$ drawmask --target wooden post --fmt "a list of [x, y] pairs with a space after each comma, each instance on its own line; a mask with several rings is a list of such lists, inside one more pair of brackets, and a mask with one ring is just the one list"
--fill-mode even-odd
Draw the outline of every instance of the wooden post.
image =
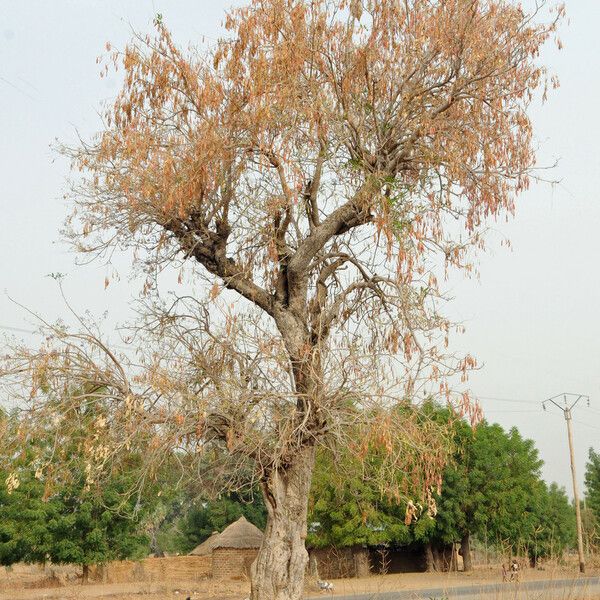
[[577, 483], [572, 430], [572, 420], [571, 411], [568, 407], [564, 412], [567, 424], [568, 436], [573, 487], [576, 514], [578, 546], [579, 562], [579, 569], [581, 573], [585, 573], [585, 562], [583, 542], [582, 525], [578, 487]]
[[[585, 573], [585, 561], [580, 504], [577, 482], [572, 429], [572, 410], [582, 398], [586, 400], [589, 407], [589, 396], [579, 394], [563, 393], [542, 402], [543, 409], [546, 410], [546, 404], [551, 403], [563, 412], [567, 425], [570, 459], [576, 515], [579, 562], [579, 569], [581, 573]], [[564, 401], [564, 408], [556, 401], [561, 395]], [[572, 398], [577, 397], [574, 401], [569, 402], [568, 398]]]

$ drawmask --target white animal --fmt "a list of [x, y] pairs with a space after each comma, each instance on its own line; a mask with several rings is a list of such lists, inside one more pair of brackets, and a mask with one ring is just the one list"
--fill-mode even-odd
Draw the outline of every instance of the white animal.
[[321, 591], [329, 592], [333, 593], [334, 589], [334, 585], [332, 583], [320, 580], [316, 582], [318, 586]]

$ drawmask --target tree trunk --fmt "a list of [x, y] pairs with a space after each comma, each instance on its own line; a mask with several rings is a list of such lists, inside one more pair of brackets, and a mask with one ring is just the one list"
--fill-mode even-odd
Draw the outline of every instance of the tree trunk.
[[82, 584], [87, 584], [89, 581], [89, 565], [85, 564], [82, 568]]
[[318, 565], [318, 559], [314, 553], [309, 553], [309, 566], [308, 570], [310, 578], [314, 579], [315, 581], [320, 579]]
[[473, 570], [472, 560], [470, 546], [470, 537], [469, 533], [465, 533], [461, 540], [461, 552], [463, 560], [463, 571], [468, 572]]
[[456, 544], [452, 542], [451, 548], [450, 546], [451, 554], [450, 571], [455, 572], [459, 571], [458, 570], [458, 549]]
[[434, 567], [437, 572], [449, 572], [452, 567], [452, 560], [453, 554], [452, 545], [444, 544], [432, 544], [432, 552]]
[[272, 471], [262, 485], [268, 514], [264, 538], [257, 557], [251, 568], [251, 600], [299, 600], [303, 594], [305, 572], [308, 561], [308, 554], [305, 547], [305, 541], [307, 530], [307, 507], [315, 456], [315, 446], [307, 446], [300, 449], [286, 467]]
[[370, 576], [370, 566], [369, 553], [368, 549], [362, 546], [357, 545], [353, 547], [353, 555], [355, 575], [358, 578], [364, 578]]
[[425, 568], [426, 572], [436, 572], [436, 567], [431, 543], [427, 543], [425, 546]]

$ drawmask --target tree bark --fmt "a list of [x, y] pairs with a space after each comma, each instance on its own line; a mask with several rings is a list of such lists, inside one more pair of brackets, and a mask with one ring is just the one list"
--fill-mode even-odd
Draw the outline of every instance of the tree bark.
[[89, 581], [89, 565], [85, 564], [82, 567], [82, 584], [87, 584]]
[[473, 570], [472, 560], [470, 546], [470, 537], [469, 533], [465, 533], [461, 540], [461, 552], [463, 560], [463, 571], [468, 572]]
[[451, 556], [450, 565], [450, 571], [453, 572], [458, 572], [458, 549], [456, 544], [452, 543], [450, 547]]
[[271, 472], [262, 484], [268, 515], [264, 538], [257, 557], [251, 568], [251, 600], [299, 600], [303, 594], [305, 572], [308, 561], [308, 554], [305, 547], [305, 541], [307, 530], [307, 507], [315, 456], [315, 447], [307, 445], [299, 449], [286, 466]]
[[435, 562], [431, 543], [427, 543], [424, 550], [425, 556], [425, 571], [430, 573], [436, 571], [436, 566]]
[[364, 578], [370, 576], [370, 566], [369, 553], [368, 549], [362, 546], [357, 545], [353, 547], [353, 556], [355, 572], [355, 576], [359, 578]]

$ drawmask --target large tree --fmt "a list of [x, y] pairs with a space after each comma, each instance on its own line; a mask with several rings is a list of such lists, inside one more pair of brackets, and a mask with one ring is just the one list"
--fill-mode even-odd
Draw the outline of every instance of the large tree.
[[550, 557], [561, 558], [565, 550], [576, 546], [575, 510], [564, 489], [554, 483], [547, 485], [541, 481], [538, 486], [532, 489], [533, 511], [532, 527], [522, 533], [521, 545], [525, 548], [530, 558], [531, 566], [536, 566], [539, 559]]
[[506, 432], [497, 424], [482, 423], [474, 430], [468, 433], [463, 456], [459, 457], [455, 465], [445, 470], [445, 479], [448, 484], [443, 490], [439, 504], [439, 511], [442, 516], [438, 531], [447, 537], [454, 530], [455, 542], [460, 540], [465, 570], [471, 570], [470, 537], [474, 534], [484, 536], [493, 543], [503, 543], [516, 548], [531, 530], [533, 519], [532, 503], [536, 494], [536, 487], [540, 483], [540, 470], [542, 463], [532, 440], [522, 438], [517, 429], [513, 428]]
[[[85, 446], [91, 470], [98, 470], [125, 448], [138, 446], [149, 461], [160, 461], [173, 446], [198, 455], [214, 444], [226, 448], [240, 469], [251, 468], [263, 491], [268, 514], [264, 542], [252, 569], [252, 600], [300, 599], [307, 556], [305, 546], [307, 505], [316, 446], [336, 438], [360, 452], [361, 444], [347, 438], [348, 430], [383, 443], [403, 432], [402, 425], [385, 412], [390, 399], [414, 398], [423, 390], [448, 393], [446, 375], [457, 370], [465, 373], [475, 362], [469, 357], [452, 361], [445, 356], [449, 323], [436, 312], [440, 302], [437, 277], [444, 266], [471, 270], [470, 250], [481, 246], [486, 219], [512, 212], [516, 195], [527, 187], [534, 160], [531, 124], [526, 111], [536, 91], [545, 87], [545, 69], [536, 62], [541, 46], [555, 30], [556, 20], [546, 23], [506, 0], [251, 0], [226, 17], [227, 38], [204, 50], [181, 51], [159, 17], [156, 37], [138, 36], [121, 51], [108, 51], [124, 73], [123, 88], [105, 114], [104, 128], [97, 138], [69, 151], [82, 176], [75, 190], [71, 238], [80, 250], [107, 256], [118, 248], [130, 248], [148, 279], [144, 291], [150, 295], [165, 265], [189, 266], [188, 274], [207, 281], [207, 291], [149, 305], [139, 339], [146, 354], [133, 371], [89, 330], [75, 338], [58, 329], [40, 354], [31, 353], [12, 371], [21, 375], [32, 367], [34, 402], [40, 380], [60, 391], [69, 386], [87, 390], [81, 395], [62, 394], [49, 409], [63, 419], [47, 421], [64, 436], [81, 403], [99, 402], [106, 410]], [[389, 463], [421, 475], [425, 495], [438, 483], [442, 456], [433, 440], [416, 440], [411, 454], [387, 456]]]

